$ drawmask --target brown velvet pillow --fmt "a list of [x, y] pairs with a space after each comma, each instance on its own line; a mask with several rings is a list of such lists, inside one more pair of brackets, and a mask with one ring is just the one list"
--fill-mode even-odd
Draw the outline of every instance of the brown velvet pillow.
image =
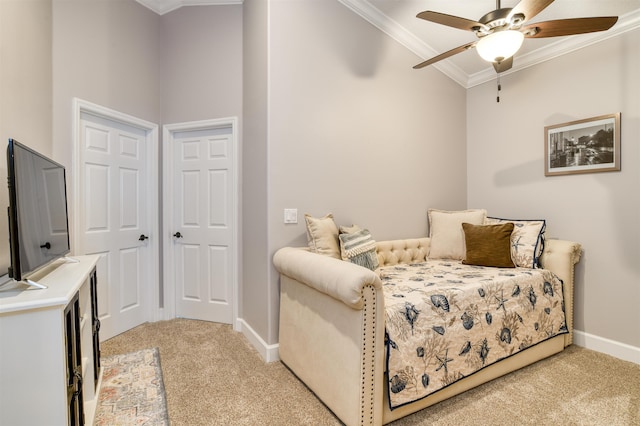
[[462, 263], [470, 265], [511, 268], [515, 267], [511, 257], [510, 238], [514, 228], [514, 223], [506, 223], [498, 225], [474, 225], [467, 223], [462, 223], [462, 227], [465, 235], [466, 251], [466, 257]]

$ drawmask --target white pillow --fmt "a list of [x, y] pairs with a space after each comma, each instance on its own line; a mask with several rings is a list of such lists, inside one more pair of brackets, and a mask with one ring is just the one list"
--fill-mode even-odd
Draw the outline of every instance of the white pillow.
[[429, 209], [428, 213], [430, 244], [430, 250], [428, 256], [431, 259], [454, 259], [461, 260], [465, 258], [466, 253], [464, 232], [462, 227], [462, 223], [468, 223], [474, 225], [480, 225], [484, 224], [486, 216], [486, 209], [473, 209], [461, 211], [449, 211], [433, 209]]
[[341, 253], [339, 240], [338, 236], [339, 232], [338, 228], [334, 222], [333, 215], [330, 213], [321, 218], [315, 218], [308, 214], [304, 215], [307, 228], [307, 238], [309, 247], [312, 252], [336, 258], [341, 260]]

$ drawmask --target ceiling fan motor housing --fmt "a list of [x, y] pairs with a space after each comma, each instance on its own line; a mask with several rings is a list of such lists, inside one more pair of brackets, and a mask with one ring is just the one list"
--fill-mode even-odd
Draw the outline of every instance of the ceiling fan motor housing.
[[490, 12], [486, 14], [477, 21], [492, 28], [497, 26], [501, 26], [505, 24], [508, 16], [512, 9], [510, 8], [501, 8], [503, 9], [498, 9]]
[[481, 17], [478, 21], [482, 26], [473, 27], [473, 30], [477, 37], [482, 37], [488, 35], [496, 31], [506, 30], [510, 29], [515, 30], [519, 29], [524, 21], [525, 17], [521, 14], [517, 14], [510, 17], [510, 13], [514, 9], [510, 8], [502, 8], [490, 12]]

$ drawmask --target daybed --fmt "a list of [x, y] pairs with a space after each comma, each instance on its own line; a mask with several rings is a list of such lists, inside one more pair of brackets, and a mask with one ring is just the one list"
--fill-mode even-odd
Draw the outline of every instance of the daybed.
[[[374, 242], [378, 268], [374, 271], [347, 261], [318, 253], [310, 242], [311, 249], [287, 247], [279, 250], [274, 257], [274, 264], [280, 275], [281, 296], [280, 307], [279, 353], [281, 361], [293, 371], [334, 413], [345, 425], [383, 425], [561, 351], [572, 343], [574, 266], [580, 258], [581, 249], [579, 244], [567, 241], [548, 239], [537, 261], [542, 267], [555, 273], [561, 281], [565, 316], [561, 333], [487, 365], [427, 396], [390, 408], [390, 388], [395, 392], [387, 371], [387, 353], [395, 345], [385, 333], [385, 297], [380, 272], [394, 265], [407, 266], [424, 262], [428, 265], [433, 261], [428, 257], [435, 236], [432, 222], [429, 238]], [[447, 369], [447, 354], [444, 354], [444, 363], [439, 364], [438, 375]], [[504, 341], [504, 336], [498, 336], [489, 344], [497, 348], [499, 337]], [[416, 384], [415, 389], [427, 384]], [[426, 311], [424, 307], [414, 311]], [[437, 381], [432, 375], [431, 382]]]

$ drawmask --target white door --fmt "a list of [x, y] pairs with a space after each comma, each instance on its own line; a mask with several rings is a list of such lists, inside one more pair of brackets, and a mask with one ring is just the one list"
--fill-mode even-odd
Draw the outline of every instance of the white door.
[[165, 150], [168, 178], [164, 181], [171, 187], [164, 200], [170, 207], [164, 210], [168, 213], [168, 251], [170, 267], [166, 269], [165, 280], [166, 286], [174, 288], [175, 316], [233, 324], [236, 300], [237, 236], [236, 225], [237, 203], [236, 168], [237, 150], [233, 125], [212, 121], [165, 126]]
[[152, 217], [156, 201], [155, 190], [157, 177], [150, 166], [149, 144], [154, 143], [149, 134], [150, 130], [103, 116], [84, 111], [79, 111], [78, 154], [80, 162], [77, 190], [78, 219], [76, 252], [83, 254], [100, 254], [100, 259], [97, 266], [98, 290], [98, 312], [101, 323], [100, 338], [105, 340], [152, 319], [152, 310], [154, 305], [153, 286], [157, 286], [154, 272], [157, 268], [156, 231], [157, 223]]

